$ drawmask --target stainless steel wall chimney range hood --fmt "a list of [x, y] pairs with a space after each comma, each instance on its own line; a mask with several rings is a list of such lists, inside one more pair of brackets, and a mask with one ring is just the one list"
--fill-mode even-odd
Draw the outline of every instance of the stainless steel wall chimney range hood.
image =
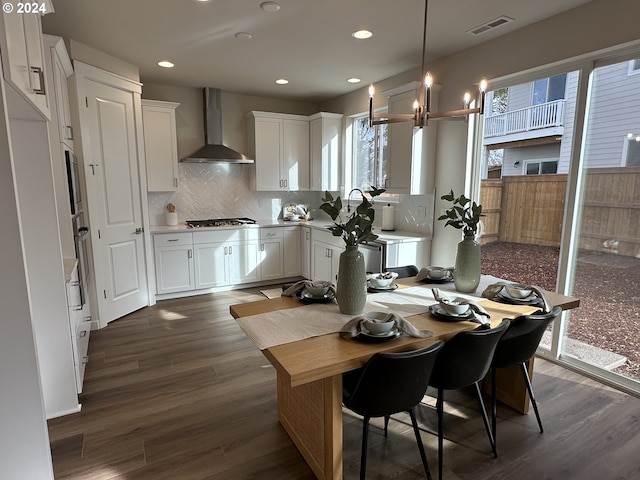
[[204, 109], [205, 139], [206, 145], [187, 157], [180, 160], [183, 163], [204, 163], [247, 164], [254, 163], [254, 160], [222, 144], [222, 113], [221, 90], [212, 88], [204, 88]]

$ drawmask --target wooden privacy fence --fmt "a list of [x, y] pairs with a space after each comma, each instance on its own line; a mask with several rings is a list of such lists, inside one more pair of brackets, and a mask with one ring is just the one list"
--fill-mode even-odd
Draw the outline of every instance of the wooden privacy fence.
[[[567, 174], [550, 175], [507, 176], [499, 180], [483, 180], [481, 184], [480, 202], [483, 206], [485, 230], [480, 242], [487, 243], [498, 240], [506, 242], [553, 246], [559, 246], [561, 237], [564, 212]], [[580, 248], [636, 256], [640, 255], [640, 167], [619, 167], [615, 168], [595, 168], [586, 170], [584, 178], [580, 241]]]

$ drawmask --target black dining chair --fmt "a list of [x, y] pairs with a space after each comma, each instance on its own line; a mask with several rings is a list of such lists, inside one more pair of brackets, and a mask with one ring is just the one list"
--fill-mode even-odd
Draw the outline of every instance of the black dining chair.
[[427, 347], [414, 351], [395, 353], [380, 352], [372, 356], [362, 369], [343, 373], [343, 403], [347, 408], [364, 417], [363, 422], [360, 474], [360, 479], [365, 480], [369, 420], [375, 417], [385, 417], [385, 437], [387, 433], [388, 416], [401, 412], [408, 412], [410, 416], [423, 465], [428, 479], [432, 479], [417, 423], [414, 410], [423, 398], [436, 357], [445, 342], [437, 341]]
[[509, 327], [498, 343], [491, 364], [492, 425], [492, 433], [494, 441], [494, 447], [497, 442], [496, 436], [497, 410], [496, 385], [496, 369], [519, 364], [523, 375], [528, 394], [536, 416], [540, 432], [543, 433], [543, 428], [530, 380], [526, 363], [534, 356], [544, 333], [548, 325], [561, 315], [561, 307], [557, 306], [547, 313], [537, 312], [533, 314], [519, 316], [511, 321]]
[[444, 391], [462, 388], [474, 385], [476, 390], [486, 432], [490, 442], [493, 454], [497, 456], [488, 420], [487, 414], [478, 382], [483, 379], [489, 370], [496, 346], [498, 342], [509, 326], [509, 320], [504, 320], [495, 328], [480, 328], [475, 330], [460, 332], [447, 341], [437, 357], [429, 382], [429, 386], [434, 387], [437, 391], [436, 407], [438, 420], [438, 468], [439, 478], [442, 479]]
[[418, 274], [419, 270], [415, 265], [405, 265], [407, 266], [389, 267], [385, 268], [384, 272], [393, 272], [398, 274], [398, 278], [404, 278], [413, 277]]

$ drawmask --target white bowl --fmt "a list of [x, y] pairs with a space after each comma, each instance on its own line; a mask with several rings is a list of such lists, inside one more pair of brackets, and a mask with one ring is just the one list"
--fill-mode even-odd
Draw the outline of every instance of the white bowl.
[[462, 299], [453, 299], [447, 303], [439, 302], [441, 308], [447, 313], [451, 315], [459, 315], [467, 312], [469, 308], [469, 304], [461, 304], [457, 302], [464, 300]]
[[305, 286], [307, 292], [314, 297], [321, 297], [325, 295], [329, 290], [329, 286], [322, 282], [313, 282]]
[[510, 285], [506, 285], [505, 288], [508, 294], [513, 298], [518, 299], [522, 299], [527, 297], [532, 294], [532, 290], [525, 285], [519, 284], [514, 284]]
[[429, 266], [427, 269], [428, 276], [433, 279], [440, 279], [444, 278], [449, 275], [449, 271], [448, 270], [442, 267]]
[[[374, 288], [385, 288], [390, 286], [392, 282], [396, 279], [398, 274], [394, 272], [389, 272], [385, 273], [379, 273], [373, 274], [368, 277], [371, 284]], [[383, 276], [389, 278], [380, 278]]]
[[390, 331], [395, 326], [395, 321], [391, 319], [391, 315], [383, 312], [364, 312], [363, 317], [362, 326], [371, 333], [376, 334], [382, 334]]

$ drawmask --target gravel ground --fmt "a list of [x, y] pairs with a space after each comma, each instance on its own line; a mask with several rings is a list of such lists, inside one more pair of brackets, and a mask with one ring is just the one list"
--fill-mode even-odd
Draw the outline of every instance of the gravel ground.
[[[640, 381], [640, 259], [601, 252], [581, 251], [578, 258], [575, 285], [573, 295], [581, 299], [581, 305], [578, 309], [572, 310], [568, 330], [568, 337], [627, 357], [627, 362], [613, 371]], [[482, 272], [513, 281], [538, 285], [549, 290], [555, 290], [559, 248], [500, 242], [494, 242], [482, 246]]]

